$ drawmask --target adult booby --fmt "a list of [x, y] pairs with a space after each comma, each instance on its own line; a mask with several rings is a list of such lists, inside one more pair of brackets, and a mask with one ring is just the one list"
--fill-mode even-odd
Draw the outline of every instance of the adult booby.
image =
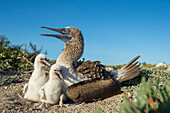
[[62, 91], [63, 84], [62, 81], [63, 83], [62, 79], [63, 81], [61, 66], [57, 64], [56, 64], [52, 65], [52, 66], [49, 73], [49, 80], [43, 85], [39, 91], [40, 97], [40, 101], [43, 102], [50, 104], [54, 104], [59, 103], [60, 106], [64, 105], [63, 104], [63, 100], [65, 96], [63, 92]]
[[40, 101], [40, 97], [39, 92], [40, 88], [46, 83], [48, 79], [45, 74], [45, 70], [43, 68], [44, 66], [48, 66], [51, 65], [47, 62], [47, 58], [46, 55], [42, 54], [40, 54], [36, 56], [34, 63], [34, 70], [30, 78], [28, 83], [26, 83], [23, 90], [24, 96], [25, 99], [38, 102]]
[[45, 28], [56, 31], [63, 34], [64, 35], [46, 34], [41, 34], [44, 36], [52, 36], [58, 38], [64, 42], [65, 43], [65, 47], [63, 51], [59, 56], [57, 59], [56, 63], [60, 65], [61, 65], [63, 75], [64, 83], [64, 87], [63, 89], [65, 90], [71, 85], [79, 82], [83, 80], [83, 79], [79, 77], [77, 72], [76, 71], [77, 60], [82, 56], [84, 48], [84, 42], [83, 35], [82, 35], [80, 30], [76, 28], [72, 27], [68, 27], [59, 29], [57, 29], [46, 27], [42, 27], [40, 28]]
[[118, 70], [113, 72], [109, 72], [105, 70], [103, 65], [99, 64], [101, 63], [97, 61], [93, 62], [89, 61], [78, 63], [77, 60], [82, 56], [84, 48], [84, 41], [83, 36], [80, 30], [74, 27], [56, 28], [52, 28], [43, 26], [43, 27], [40, 28], [44, 28], [49, 29], [60, 33], [62, 34], [40, 34], [43, 36], [55, 37], [61, 40], [65, 43], [65, 46], [63, 51], [59, 56], [57, 59], [56, 63], [62, 65], [64, 84], [64, 88], [65, 90], [70, 86], [74, 84], [79, 82], [84, 81], [84, 78], [89, 79], [107, 79], [112, 78], [120, 83], [124, 81], [129, 80], [135, 77], [139, 74], [140, 70], [140, 62], [138, 66], [137, 63], [139, 62], [135, 62], [140, 56], [140, 55], [135, 58], [130, 62], [127, 64], [122, 68]]

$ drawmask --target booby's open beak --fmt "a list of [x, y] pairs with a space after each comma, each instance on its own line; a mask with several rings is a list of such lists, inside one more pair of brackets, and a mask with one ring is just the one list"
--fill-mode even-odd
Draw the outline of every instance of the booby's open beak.
[[71, 40], [72, 37], [70, 33], [70, 29], [68, 28], [52, 28], [43, 26], [39, 28], [43, 28], [47, 29], [61, 33], [62, 34], [41, 34], [39, 35], [51, 37], [55, 37], [61, 40], [65, 43], [66, 43]]
[[51, 65], [50, 65], [46, 59], [44, 60], [39, 61], [43, 64], [42, 65], [49, 69]]

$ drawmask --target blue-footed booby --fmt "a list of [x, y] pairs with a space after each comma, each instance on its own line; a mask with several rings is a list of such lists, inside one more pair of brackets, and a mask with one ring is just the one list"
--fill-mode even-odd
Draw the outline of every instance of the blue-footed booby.
[[43, 85], [39, 91], [40, 97], [40, 101], [43, 102], [50, 104], [54, 104], [59, 103], [60, 106], [64, 105], [63, 104], [63, 100], [65, 96], [62, 89], [63, 85], [63, 81], [61, 66], [57, 64], [56, 64], [52, 65], [52, 66], [49, 73], [49, 80]]
[[[79, 58], [82, 56], [84, 49], [84, 39], [82, 34], [80, 30], [74, 27], [56, 28], [52, 28], [44, 26], [40, 28], [43, 28], [55, 31], [60, 33], [62, 34], [40, 34], [43, 36], [55, 37], [59, 39], [65, 43], [65, 46], [63, 51], [59, 56], [57, 59], [56, 63], [62, 66], [63, 77], [64, 81], [64, 90], [65, 92], [68, 88], [67, 94], [70, 98], [74, 100], [74, 98], [85, 98], [79, 101], [75, 101], [78, 102], [82, 102], [86, 99], [87, 100], [89, 98], [93, 100], [90, 96], [86, 96], [89, 97], [87, 98], [82, 97], [85, 96], [90, 92], [97, 92], [97, 91], [101, 92], [102, 90], [99, 88], [94, 90], [93, 88], [88, 87], [89, 89], [83, 95], [79, 94], [81, 93], [81, 89], [87, 89], [85, 88], [87, 84], [93, 84], [93, 86], [97, 86], [99, 85], [94, 85], [94, 83], [97, 84], [101, 82], [96, 82], [96, 80], [107, 80], [111, 79], [111, 81], [115, 81], [119, 83], [129, 80], [135, 77], [139, 74], [140, 70], [140, 66], [141, 64], [137, 62], [135, 62], [140, 56], [140, 55], [135, 58], [127, 64], [122, 68], [112, 72], [111, 70], [110, 72], [105, 70], [103, 65], [98, 61], [92, 62], [88, 60], [89, 61], [78, 62]], [[73, 94], [70, 92], [75, 91], [78, 94]], [[96, 98], [93, 95], [94, 99], [98, 98], [101, 98], [97, 95]], [[83, 81], [87, 81], [90, 80], [90, 82], [81, 82]], [[76, 87], [78, 86], [82, 86], [80, 88]], [[73, 85], [74, 87], [69, 87]], [[86, 85], [81, 85], [84, 84]]]
[[45, 74], [45, 71], [43, 67], [45, 66], [49, 66], [50, 65], [47, 61], [47, 59], [46, 55], [42, 54], [38, 54], [35, 59], [34, 64], [34, 70], [30, 78], [28, 83], [26, 83], [23, 90], [24, 96], [25, 99], [38, 102], [40, 101], [40, 97], [39, 92], [40, 88], [46, 83], [48, 79]]
[[83, 79], [79, 77], [77, 72], [76, 71], [77, 60], [82, 56], [84, 48], [84, 41], [83, 36], [80, 30], [76, 28], [72, 27], [68, 27], [59, 29], [56, 29], [47, 27], [43, 27], [41, 28], [45, 28], [56, 31], [63, 34], [64, 35], [54, 34], [41, 34], [44, 36], [52, 36], [58, 38], [64, 42], [65, 43], [65, 47], [63, 51], [59, 56], [57, 59], [56, 63], [60, 65], [61, 65], [63, 75], [64, 83], [64, 90], [65, 90], [71, 85], [79, 82], [83, 80]]

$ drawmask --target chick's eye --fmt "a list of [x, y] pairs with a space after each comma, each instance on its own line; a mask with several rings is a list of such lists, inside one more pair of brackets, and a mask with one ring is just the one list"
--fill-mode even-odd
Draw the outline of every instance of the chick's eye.
[[56, 71], [58, 70], [53, 70]]
[[43, 58], [39, 59], [42, 60], [43, 60]]

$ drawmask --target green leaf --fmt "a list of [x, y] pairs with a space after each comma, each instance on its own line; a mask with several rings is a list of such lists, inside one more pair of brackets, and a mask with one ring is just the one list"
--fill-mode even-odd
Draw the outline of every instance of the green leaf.
[[102, 113], [102, 111], [100, 107], [98, 106], [96, 109], [95, 113]]

